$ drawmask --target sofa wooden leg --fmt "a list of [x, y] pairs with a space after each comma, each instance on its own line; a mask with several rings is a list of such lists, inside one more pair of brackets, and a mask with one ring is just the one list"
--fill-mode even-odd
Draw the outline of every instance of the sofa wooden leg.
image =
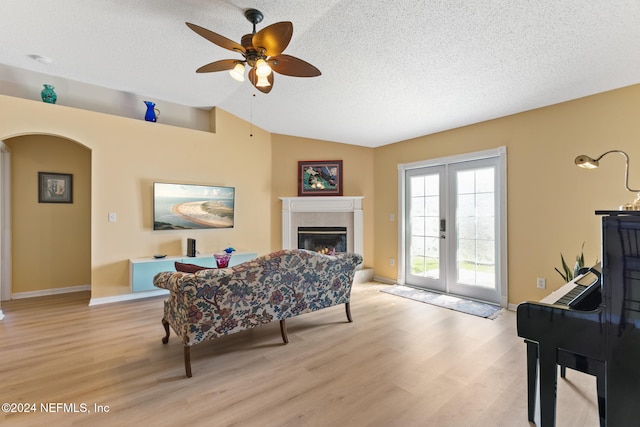
[[289, 342], [286, 328], [285, 319], [281, 319], [283, 320], [280, 320], [280, 328], [283, 341], [286, 345]]
[[352, 316], [351, 315], [350, 306], [350, 302], [346, 302], [348, 303], [345, 303], [346, 316], [347, 316], [348, 322], [353, 322]]
[[166, 332], [166, 333], [165, 337], [162, 338], [162, 342], [163, 344], [167, 344], [169, 339], [170, 334], [170, 330], [169, 323], [163, 317], [162, 322], [162, 323]]
[[190, 358], [190, 346], [184, 346], [184, 359], [185, 365], [186, 375], [188, 378], [192, 377], [191, 367]]

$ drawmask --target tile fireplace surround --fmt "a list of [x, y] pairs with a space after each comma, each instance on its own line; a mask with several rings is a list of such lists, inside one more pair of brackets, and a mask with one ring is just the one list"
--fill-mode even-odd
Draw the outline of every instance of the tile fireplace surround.
[[279, 197], [282, 201], [282, 249], [289, 249], [298, 248], [298, 227], [308, 227], [312, 226], [327, 227], [347, 227], [347, 251], [363, 255], [363, 219], [362, 202], [363, 196], [344, 197], [332, 196], [320, 196], [316, 197]]

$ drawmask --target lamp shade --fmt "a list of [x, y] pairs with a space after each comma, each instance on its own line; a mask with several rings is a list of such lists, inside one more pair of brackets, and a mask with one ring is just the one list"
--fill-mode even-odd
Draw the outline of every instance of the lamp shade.
[[230, 72], [229, 72], [232, 78], [238, 81], [243, 82], [244, 80], [244, 66], [242, 63], [238, 62]]
[[586, 155], [580, 155], [575, 158], [575, 164], [579, 167], [587, 169], [593, 169], [598, 167], [600, 163], [596, 160]]
[[265, 77], [269, 75], [272, 71], [270, 66], [268, 64], [264, 59], [258, 59], [255, 65], [256, 73], [257, 77]]
[[258, 87], [266, 87], [271, 86], [266, 76], [258, 76], [258, 79], [255, 86]]

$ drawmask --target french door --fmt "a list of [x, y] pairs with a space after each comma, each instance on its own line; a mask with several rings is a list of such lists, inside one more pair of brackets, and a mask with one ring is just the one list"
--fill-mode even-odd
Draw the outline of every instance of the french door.
[[503, 212], [504, 188], [500, 156], [494, 156], [478, 159], [464, 160], [457, 157], [443, 164], [409, 168], [404, 171], [404, 219], [403, 224], [404, 236], [404, 283], [410, 285], [500, 304], [506, 297], [502, 262], [505, 258]]

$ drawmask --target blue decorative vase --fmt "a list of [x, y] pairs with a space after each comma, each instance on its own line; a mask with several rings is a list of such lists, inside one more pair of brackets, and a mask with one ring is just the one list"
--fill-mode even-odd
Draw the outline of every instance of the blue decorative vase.
[[160, 112], [161, 111], [153, 107], [155, 107], [155, 103], [148, 101], [142, 101], [146, 104], [147, 108], [144, 119], [145, 117], [145, 121], [156, 122], [158, 117], [159, 117]]
[[50, 85], [46, 84], [43, 84], [44, 88], [41, 92], [41, 97], [43, 102], [53, 104], [55, 104], [57, 100], [57, 95], [54, 90], [54, 87]]

